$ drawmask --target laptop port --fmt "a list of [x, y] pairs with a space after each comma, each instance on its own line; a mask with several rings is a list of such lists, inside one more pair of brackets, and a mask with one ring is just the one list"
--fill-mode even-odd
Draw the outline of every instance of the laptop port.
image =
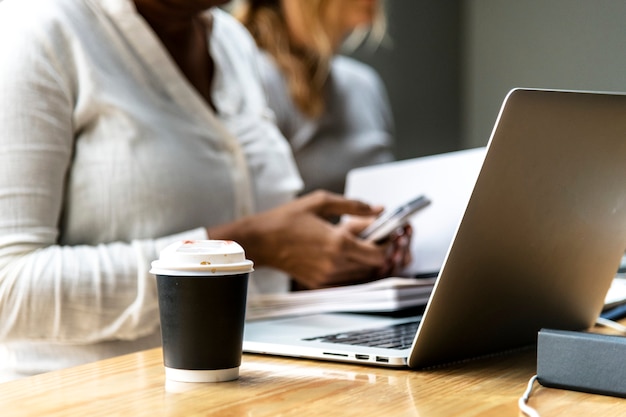
[[357, 354], [355, 355], [356, 359], [363, 360], [369, 360], [369, 355], [361, 354]]
[[385, 357], [383, 357], [377, 356], [376, 358], [376, 362], [387, 363], [389, 363], [389, 358]]
[[325, 355], [332, 356], [349, 357], [348, 356], [347, 354], [343, 354], [330, 352], [326, 352], [322, 353]]

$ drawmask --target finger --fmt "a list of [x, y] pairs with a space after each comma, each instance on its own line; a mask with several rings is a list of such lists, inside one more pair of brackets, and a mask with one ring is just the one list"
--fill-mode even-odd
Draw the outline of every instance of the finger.
[[413, 227], [408, 222], [400, 226], [393, 231], [390, 235], [390, 239], [393, 240], [397, 240], [403, 237], [410, 239], [412, 235], [413, 231]]
[[377, 245], [374, 243], [358, 239], [354, 237], [350, 236], [344, 245], [344, 251], [346, 259], [352, 262], [376, 268], [379, 268], [385, 265], [387, 260], [386, 251], [386, 247]]
[[348, 199], [338, 194], [326, 192], [316, 192], [311, 195], [311, 209], [317, 214], [323, 217], [328, 217], [339, 216], [344, 214], [364, 216], [374, 216], [380, 214], [383, 207], [373, 206], [362, 201], [352, 199]]
[[377, 277], [377, 268], [364, 265], [363, 264], [345, 260], [335, 267], [335, 271], [331, 274], [327, 275], [323, 274], [313, 277], [311, 277], [303, 282], [306, 287], [310, 289], [334, 287], [339, 286], [357, 284], [371, 281]]
[[353, 235], [357, 235], [361, 233], [364, 229], [372, 223], [376, 217], [374, 216], [351, 216], [339, 224], [339, 225]]
[[410, 250], [407, 250], [404, 255], [403, 263], [402, 268], [403, 269], [407, 268], [412, 262], [413, 260], [412, 254]]
[[390, 270], [388, 264], [383, 264], [378, 267], [365, 267], [361, 264], [353, 264], [355, 268], [351, 269], [345, 268], [347, 269], [343, 272], [351, 270], [350, 274], [346, 276], [347, 282], [353, 284], [370, 282], [376, 280], [390, 276]]
[[411, 261], [410, 240], [409, 236], [403, 234], [397, 235], [397, 234], [386, 244], [387, 252], [387, 262], [392, 274], [396, 274], [402, 271]]

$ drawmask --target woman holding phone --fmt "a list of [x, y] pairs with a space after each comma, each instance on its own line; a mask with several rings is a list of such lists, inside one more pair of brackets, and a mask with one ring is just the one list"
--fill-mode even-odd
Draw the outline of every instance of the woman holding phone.
[[255, 64], [257, 48], [247, 31], [231, 16], [218, 8], [225, 0], [1, 0], [0, 5], [0, 201], [0, 380], [38, 373], [157, 346], [161, 343], [155, 278], [149, 273], [150, 263], [170, 242], [189, 239], [230, 239], [239, 242], [256, 265], [250, 289], [258, 292], [285, 291], [291, 276], [310, 289], [382, 278], [398, 266], [382, 247], [357, 237], [364, 225], [335, 225], [329, 219], [345, 214], [374, 217], [380, 209], [327, 192], [312, 193], [294, 200], [302, 185], [289, 146], [271, 118]]

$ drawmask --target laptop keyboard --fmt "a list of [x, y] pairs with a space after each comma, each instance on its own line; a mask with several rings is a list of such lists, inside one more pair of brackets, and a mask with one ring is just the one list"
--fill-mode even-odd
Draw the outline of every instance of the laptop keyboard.
[[331, 343], [354, 345], [383, 348], [405, 349], [411, 346], [419, 324], [419, 320], [372, 329], [363, 330], [340, 333], [304, 339], [307, 341], [315, 341]]

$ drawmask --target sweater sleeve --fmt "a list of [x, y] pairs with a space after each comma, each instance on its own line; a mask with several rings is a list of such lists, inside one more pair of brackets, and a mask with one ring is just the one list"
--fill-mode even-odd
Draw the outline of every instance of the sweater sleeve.
[[0, 19], [0, 54], [3, 58], [0, 67], [0, 340], [37, 340], [64, 343], [88, 343], [107, 340], [134, 339], [153, 332], [158, 325], [158, 307], [154, 277], [149, 273], [150, 263], [168, 243], [183, 238], [207, 238], [204, 229], [191, 230], [178, 235], [125, 242], [115, 242], [92, 246], [64, 246], [60, 244], [60, 221], [63, 212], [65, 179], [72, 162], [74, 143], [73, 109], [76, 105], [71, 69], [64, 54], [72, 45], [68, 40], [66, 50], [52, 43], [61, 37], [42, 36], [39, 28], [13, 30], [18, 25], [33, 25], [25, 18], [13, 23], [5, 14]]

